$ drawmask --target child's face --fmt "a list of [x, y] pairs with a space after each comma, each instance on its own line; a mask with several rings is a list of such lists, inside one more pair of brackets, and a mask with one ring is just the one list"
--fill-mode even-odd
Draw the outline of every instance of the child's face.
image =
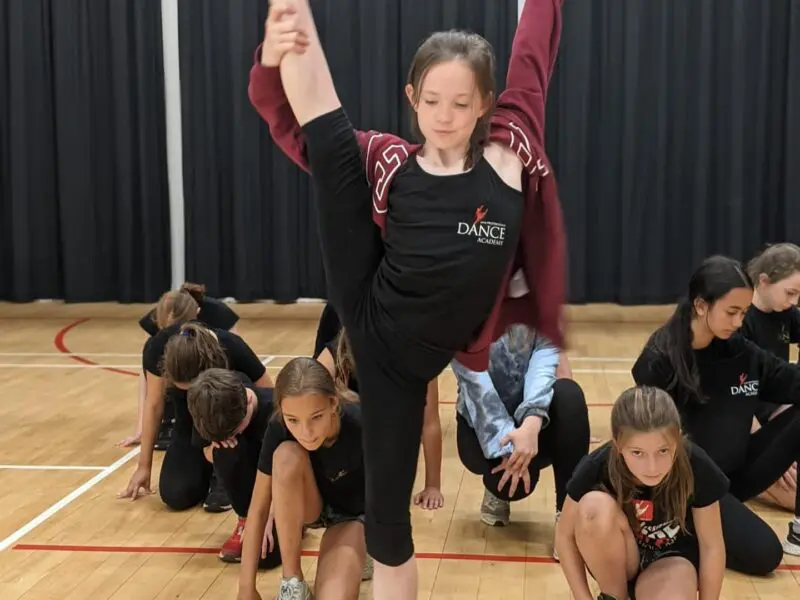
[[281, 403], [281, 410], [284, 423], [289, 431], [306, 450], [313, 451], [319, 448], [330, 437], [336, 434], [337, 419], [336, 417], [338, 404], [336, 399], [318, 394], [308, 394], [296, 396], [286, 396]]
[[788, 277], [771, 284], [763, 273], [759, 280], [758, 294], [772, 311], [781, 312], [789, 309], [797, 304], [800, 297], [800, 272], [796, 272]]
[[696, 309], [698, 316], [714, 336], [721, 339], [728, 339], [741, 327], [746, 313], [752, 303], [753, 291], [747, 287], [735, 288], [710, 305], [701, 300], [696, 303]]
[[626, 465], [635, 478], [642, 484], [649, 487], [653, 487], [661, 483], [670, 471], [674, 459], [676, 444], [669, 431], [662, 429], [644, 433], [637, 432], [625, 435], [619, 448]]

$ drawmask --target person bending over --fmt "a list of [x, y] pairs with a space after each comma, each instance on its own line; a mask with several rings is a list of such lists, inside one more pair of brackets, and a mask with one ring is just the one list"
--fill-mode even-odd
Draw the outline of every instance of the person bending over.
[[[272, 511], [280, 545], [283, 573], [276, 600], [357, 600], [361, 580], [371, 578], [371, 563], [367, 555], [364, 528], [365, 491], [362, 446], [361, 407], [354, 395], [337, 388], [327, 370], [313, 358], [300, 357], [292, 360], [281, 370], [276, 380], [274, 401], [275, 411], [264, 437], [245, 533], [237, 600], [260, 600], [261, 596], [255, 587], [258, 560], [265, 548], [271, 548], [272, 540], [264, 534]], [[305, 579], [301, 564], [301, 533], [303, 525], [313, 528], [324, 528], [313, 588]]]
[[582, 389], [572, 378], [558, 378], [558, 367], [568, 359], [547, 340], [524, 325], [516, 325], [492, 345], [488, 372], [474, 372], [454, 359], [452, 367], [457, 379], [458, 392], [456, 409], [458, 453], [462, 463], [469, 471], [482, 477], [485, 491], [480, 510], [481, 520], [488, 525], [507, 525], [510, 518], [510, 503], [526, 498], [535, 490], [542, 469], [552, 465], [555, 478], [557, 520], [565, 500], [567, 483], [577, 465], [589, 450], [590, 431], [587, 405]]

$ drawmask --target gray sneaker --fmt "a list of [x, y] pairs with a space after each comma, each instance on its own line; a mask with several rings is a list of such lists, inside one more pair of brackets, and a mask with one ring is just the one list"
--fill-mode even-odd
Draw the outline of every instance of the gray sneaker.
[[510, 502], [502, 500], [496, 497], [489, 491], [485, 489], [484, 497], [482, 502], [480, 511], [481, 515], [481, 521], [490, 526], [504, 526], [508, 524], [510, 519]]
[[783, 543], [784, 553], [795, 556], [800, 556], [800, 526], [794, 521], [789, 523], [787, 538]]
[[301, 579], [296, 576], [289, 578], [281, 578], [279, 591], [276, 600], [314, 600], [313, 591], [306, 581]]

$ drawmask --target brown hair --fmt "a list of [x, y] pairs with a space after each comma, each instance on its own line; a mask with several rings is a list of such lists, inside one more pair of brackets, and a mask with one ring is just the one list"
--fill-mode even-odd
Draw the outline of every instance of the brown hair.
[[[417, 50], [408, 72], [407, 83], [413, 87], [413, 108], [417, 107], [422, 86], [425, 77], [431, 68], [439, 64], [456, 60], [461, 60], [467, 63], [475, 74], [476, 82], [482, 98], [486, 100], [491, 98], [493, 103], [496, 89], [495, 74], [495, 58], [493, 49], [487, 40], [478, 34], [455, 30], [434, 33], [428, 37]], [[491, 119], [493, 106], [479, 118], [470, 140], [470, 144], [465, 161], [465, 170], [472, 168], [480, 159], [483, 144], [488, 136], [490, 119]], [[424, 142], [424, 136], [420, 129], [416, 110], [411, 110], [411, 122], [413, 133]]]
[[349, 380], [355, 367], [355, 361], [352, 352], [347, 334], [344, 328], [342, 328], [337, 338], [336, 355], [334, 358], [335, 370], [334, 382], [337, 388], [342, 391], [349, 390]]
[[769, 283], [773, 284], [791, 276], [796, 272], [800, 272], [800, 247], [791, 243], [782, 243], [769, 246], [749, 262], [747, 268], [750, 277], [757, 286], [761, 274], [767, 275]]
[[178, 333], [170, 338], [165, 347], [162, 369], [163, 375], [170, 383], [187, 384], [192, 382], [201, 373], [210, 368], [228, 368], [228, 358], [216, 335], [205, 327], [197, 323], [184, 323]]
[[154, 311], [154, 320], [159, 329], [163, 329], [175, 323], [183, 323], [195, 318], [205, 298], [205, 285], [186, 282], [177, 290], [172, 290], [164, 293], [159, 300]]
[[687, 507], [694, 491], [694, 477], [686, 446], [686, 442], [681, 433], [681, 423], [679, 413], [671, 396], [665, 391], [657, 388], [644, 386], [630, 388], [624, 391], [614, 404], [611, 415], [611, 428], [613, 440], [608, 468], [609, 477], [618, 505], [622, 508], [635, 532], [639, 525], [632, 502], [637, 485], [619, 450], [631, 433], [645, 433], [665, 428], [676, 445], [672, 467], [667, 475], [653, 490], [653, 503], [663, 509], [666, 521], [678, 523], [685, 531]]
[[315, 359], [306, 357], [297, 357], [288, 362], [281, 370], [276, 379], [274, 391], [274, 410], [273, 415], [276, 420], [283, 420], [281, 407], [283, 400], [287, 397], [314, 394], [337, 399], [340, 407], [344, 404], [357, 402], [357, 395], [351, 391], [337, 387], [328, 370]]
[[229, 439], [242, 422], [247, 414], [247, 391], [242, 381], [234, 372], [219, 368], [210, 368], [199, 374], [189, 388], [187, 394], [188, 409], [197, 432], [205, 439], [215, 442]]

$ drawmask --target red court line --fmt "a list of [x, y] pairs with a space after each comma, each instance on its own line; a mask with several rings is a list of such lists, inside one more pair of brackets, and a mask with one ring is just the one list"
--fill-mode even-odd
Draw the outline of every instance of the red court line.
[[[85, 318], [76, 321], [58, 331], [54, 338], [54, 345], [59, 352], [69, 355], [69, 358], [84, 364], [96, 366], [100, 366], [99, 364], [89, 359], [72, 353], [66, 345], [65, 340], [67, 333], [91, 319]], [[116, 373], [138, 377], [139, 373], [111, 367], [100, 367], [104, 370]]]
[[[11, 549], [23, 551], [41, 551], [126, 553], [135, 554], [149, 553], [182, 554], [217, 554], [220, 549], [208, 547], [179, 547], [157, 546], [106, 546], [72, 545], [26, 544], [17, 544]], [[515, 563], [540, 564], [557, 564], [553, 557], [543, 556], [530, 556], [508, 555], [424, 552], [415, 554], [418, 559], [498, 562]], [[781, 571], [800, 571], [800, 564], [780, 564], [777, 569]], [[313, 550], [302, 551], [302, 556], [311, 557], [317, 557], [320, 552]]]

